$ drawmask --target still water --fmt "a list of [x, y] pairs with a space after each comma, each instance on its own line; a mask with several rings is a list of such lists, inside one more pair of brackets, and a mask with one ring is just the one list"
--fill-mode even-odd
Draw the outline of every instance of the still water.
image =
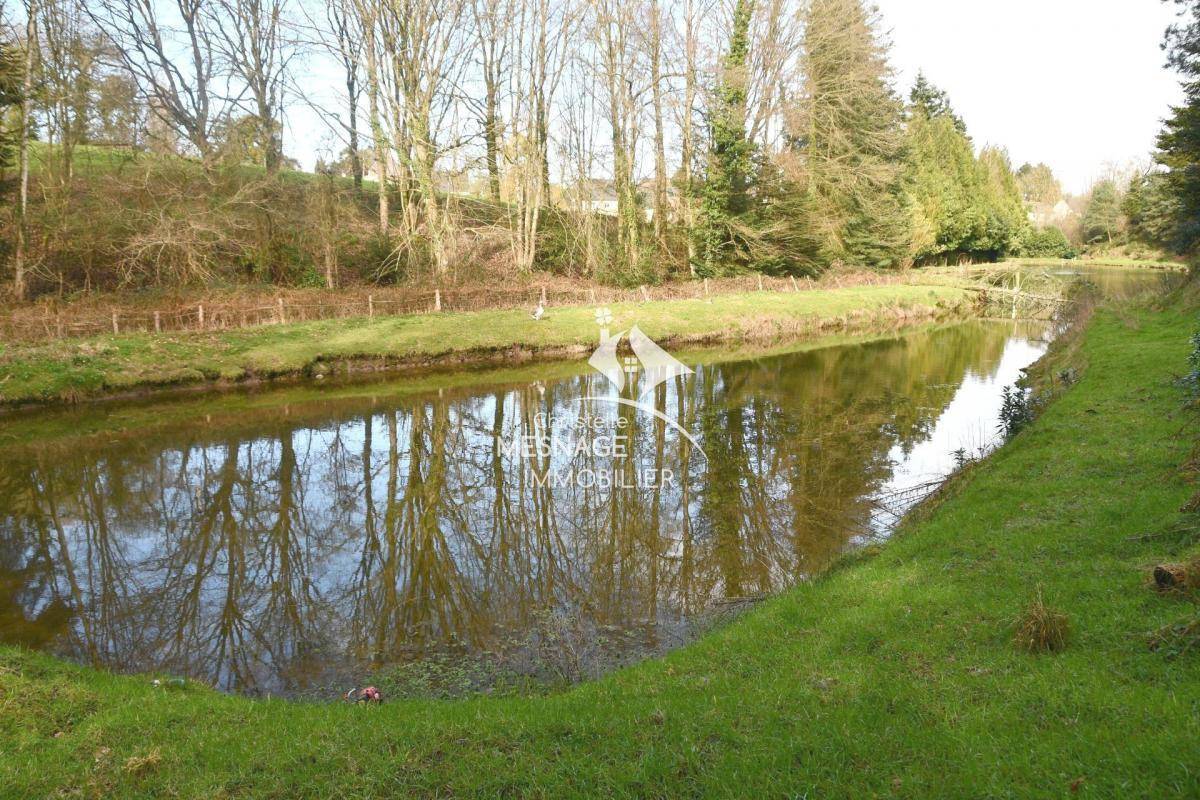
[[333, 696], [381, 667], [433, 657], [487, 658], [516, 671], [576, 679], [677, 646], [723, 610], [778, 591], [823, 569], [847, 549], [887, 535], [898, 514], [960, 461], [995, 444], [1001, 391], [1045, 350], [1046, 325], [975, 321], [884, 338], [781, 352], [707, 352], [681, 358], [692, 370], [658, 383], [630, 368], [623, 386], [585, 364], [533, 366], [519, 373], [466, 373], [413, 386], [413, 380], [203, 398], [138, 407], [102, 406], [46, 417], [44, 432], [0, 447], [0, 638], [110, 669], [186, 675], [234, 692]]

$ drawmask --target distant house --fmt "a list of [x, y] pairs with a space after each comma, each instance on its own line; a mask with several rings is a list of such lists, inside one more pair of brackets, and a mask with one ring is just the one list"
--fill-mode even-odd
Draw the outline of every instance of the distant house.
[[573, 186], [570, 191], [577, 197], [581, 207], [594, 213], [609, 216], [616, 216], [618, 212], [618, 200], [615, 188], [611, 181], [596, 179], [589, 179]]
[[1071, 207], [1065, 199], [1061, 199], [1056, 203], [1052, 205], [1048, 203], [1035, 203], [1031, 205], [1028, 215], [1031, 222], [1038, 227], [1059, 226], [1077, 216], [1077, 212]]
[[[681, 195], [677, 187], [668, 181], [666, 188], [665, 196], [668, 219], [681, 217]], [[653, 221], [654, 207], [653, 201], [655, 189], [654, 180], [647, 180], [639, 184], [639, 193], [644, 201], [644, 212], [647, 222]]]
[[[595, 213], [608, 216], [616, 216], [618, 212], [618, 200], [615, 188], [611, 181], [596, 179], [591, 179], [570, 189], [577, 196], [582, 207]], [[647, 180], [638, 184], [637, 189], [638, 202], [645, 221], [649, 222], [653, 220], [654, 210], [653, 206], [654, 182]], [[677, 216], [680, 205], [680, 196], [676, 187], [668, 185], [666, 195], [668, 208], [672, 216]]]

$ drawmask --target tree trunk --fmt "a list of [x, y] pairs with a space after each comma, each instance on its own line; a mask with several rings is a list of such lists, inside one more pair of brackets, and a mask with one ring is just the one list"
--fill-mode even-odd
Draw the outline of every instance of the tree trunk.
[[372, 135], [378, 185], [378, 205], [379, 231], [382, 236], [388, 235], [389, 220], [387, 151], [383, 129], [380, 117], [380, 93], [377, 56], [374, 25], [364, 25], [368, 74], [369, 115]]
[[488, 72], [485, 76], [486, 92], [485, 122], [484, 127], [487, 167], [489, 179], [489, 189], [492, 200], [498, 203], [501, 198], [498, 152], [498, 88], [495, 76], [491, 74], [489, 65]]
[[24, 69], [19, 149], [19, 192], [17, 238], [14, 259], [14, 295], [19, 302], [27, 299], [28, 291], [26, 271], [27, 219], [29, 165], [29, 149], [28, 145], [31, 110], [31, 97], [33, 90], [33, 76], [34, 54], [37, 45], [36, 10], [34, 0], [29, 0], [27, 7], [26, 48]]
[[650, 39], [651, 61], [652, 100], [654, 123], [655, 172], [653, 206], [653, 222], [655, 237], [660, 251], [666, 251], [667, 184], [662, 92], [661, 16], [657, 0], [651, 0], [650, 7], [651, 18], [650, 22], [651, 28]]

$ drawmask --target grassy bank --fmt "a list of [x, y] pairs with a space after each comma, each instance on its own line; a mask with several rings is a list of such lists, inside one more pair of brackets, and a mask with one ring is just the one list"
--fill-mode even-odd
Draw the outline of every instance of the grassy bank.
[[[218, 333], [116, 335], [35, 345], [0, 345], [0, 405], [85, 398], [153, 387], [238, 381], [329, 372], [339, 366], [384, 367], [565, 355], [594, 348], [598, 333], [592, 307], [551, 308], [545, 318], [535, 322], [527, 311], [513, 310], [347, 319], [254, 328]], [[635, 324], [662, 344], [677, 344], [744, 338], [794, 337], [879, 324], [901, 323], [966, 312], [970, 294], [947, 278], [945, 285], [897, 284], [795, 292], [723, 295], [710, 300], [682, 300], [612, 305], [614, 332]]]
[[[1151, 632], [1197, 613], [1194, 604], [1146, 588], [1150, 565], [1195, 549], [1177, 511], [1195, 490], [1180, 469], [1192, 446], [1194, 421], [1173, 378], [1184, 370], [1194, 312], [1100, 311], [1077, 349], [1084, 376], [1014, 441], [957, 483], [941, 502], [871, 557], [860, 557], [816, 582], [798, 587], [683, 650], [551, 697], [388, 703], [378, 708], [251, 701], [195, 688], [160, 691], [143, 678], [106, 675], [11, 648], [0, 651], [0, 797], [251, 797], [511, 796], [1042, 797], [1195, 796], [1200, 787], [1200, 655], [1150, 649]], [[1070, 618], [1067, 649], [1055, 655], [1029, 655], [1011, 645], [1017, 618], [1037, 592]]]

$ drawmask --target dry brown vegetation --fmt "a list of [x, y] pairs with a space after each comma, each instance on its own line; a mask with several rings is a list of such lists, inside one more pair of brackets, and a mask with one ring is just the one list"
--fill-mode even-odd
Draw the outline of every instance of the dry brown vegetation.
[[1066, 648], [1070, 633], [1069, 619], [1066, 614], [1045, 604], [1040, 588], [1035, 597], [1018, 620], [1013, 642], [1017, 648], [1029, 653], [1049, 653], [1058, 652]]

